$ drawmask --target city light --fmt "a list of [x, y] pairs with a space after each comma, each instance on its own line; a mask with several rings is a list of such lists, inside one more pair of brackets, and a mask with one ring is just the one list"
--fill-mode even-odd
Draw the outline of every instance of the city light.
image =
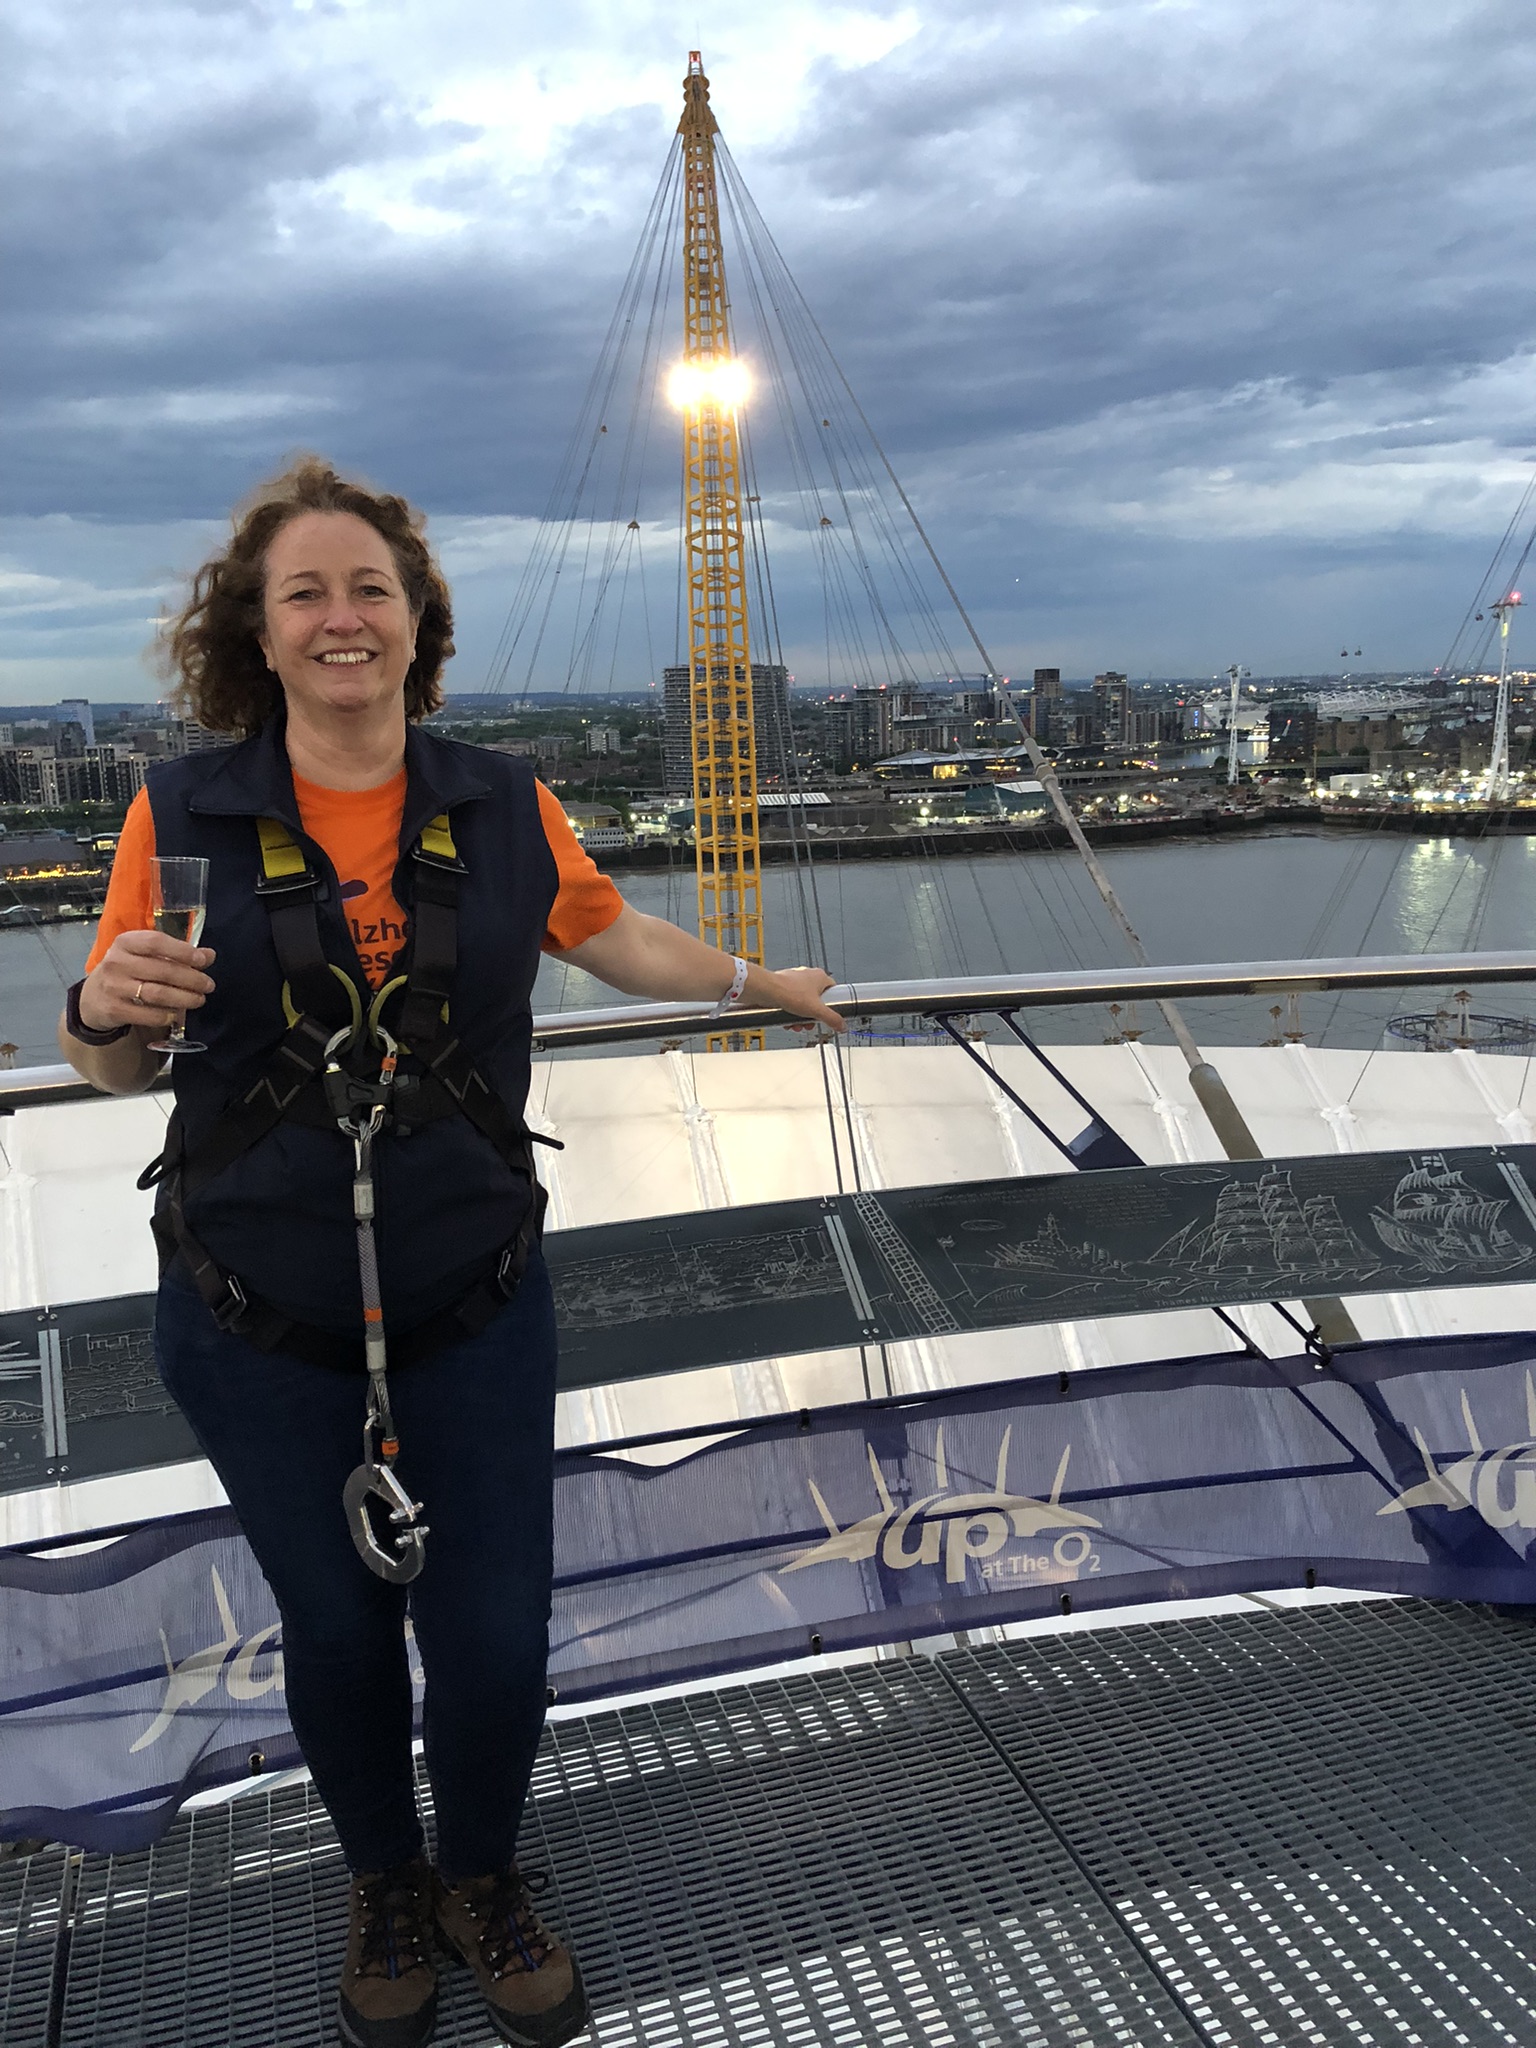
[[681, 410], [693, 410], [712, 405], [723, 410], [734, 411], [747, 397], [750, 387], [750, 375], [745, 364], [737, 358], [710, 362], [686, 362], [674, 366], [668, 380], [668, 395], [671, 402]]

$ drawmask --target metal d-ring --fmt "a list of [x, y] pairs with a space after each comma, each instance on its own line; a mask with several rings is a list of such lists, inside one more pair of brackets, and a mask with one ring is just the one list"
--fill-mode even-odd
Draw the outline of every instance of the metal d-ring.
[[[360, 1036], [364, 1028], [364, 1013], [361, 995], [355, 983], [347, 973], [333, 962], [328, 962], [329, 969], [347, 993], [351, 1019], [340, 1035], [350, 1044]], [[285, 1021], [290, 1028], [296, 1024], [301, 1013], [293, 1004], [290, 983], [285, 980], [279, 993]]]
[[[388, 1465], [370, 1461], [356, 1467], [344, 1486], [344, 1509], [353, 1543], [368, 1568], [381, 1578], [400, 1585], [414, 1580], [422, 1570], [427, 1527], [415, 1519], [422, 1511], [421, 1503], [413, 1502]], [[370, 1503], [376, 1499], [388, 1509], [388, 1521], [398, 1530], [386, 1550], [375, 1528]]]
[[[364, 1022], [369, 1035], [377, 1042], [381, 1042], [390, 1035], [384, 1031], [381, 1020], [385, 1005], [394, 994], [408, 985], [408, 976], [401, 974], [385, 982], [373, 996], [367, 1010]], [[449, 1003], [445, 1000], [441, 1006], [440, 1015], [442, 1022], [446, 1024], [449, 1017]]]

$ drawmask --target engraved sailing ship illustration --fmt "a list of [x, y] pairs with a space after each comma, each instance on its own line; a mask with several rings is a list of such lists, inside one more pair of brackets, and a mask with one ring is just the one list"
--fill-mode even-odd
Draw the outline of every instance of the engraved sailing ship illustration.
[[1230, 1181], [1219, 1192], [1214, 1215], [1208, 1223], [1193, 1219], [1149, 1257], [1150, 1267], [1174, 1268], [1192, 1279], [1256, 1273], [1306, 1273], [1311, 1279], [1364, 1274], [1377, 1270], [1384, 1262], [1344, 1222], [1332, 1195], [1298, 1196], [1289, 1170], [1275, 1167], [1253, 1180]]
[[1524, 1260], [1526, 1249], [1500, 1221], [1509, 1201], [1483, 1195], [1469, 1185], [1461, 1172], [1449, 1166], [1443, 1154], [1424, 1154], [1397, 1183], [1389, 1210], [1378, 1206], [1370, 1212], [1374, 1229], [1386, 1246], [1433, 1273], [1461, 1270], [1501, 1271]]

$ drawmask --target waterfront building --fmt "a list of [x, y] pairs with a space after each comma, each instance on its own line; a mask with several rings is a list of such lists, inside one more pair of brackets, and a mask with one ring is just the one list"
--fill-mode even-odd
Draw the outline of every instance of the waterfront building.
[[897, 755], [917, 751], [942, 753], [959, 747], [962, 739], [962, 720], [952, 714], [923, 711], [893, 720], [890, 752]]
[[1318, 722], [1316, 702], [1304, 699], [1276, 699], [1270, 704], [1267, 716], [1268, 738], [1268, 761], [1272, 765], [1311, 763], [1318, 744]]
[[1132, 747], [1156, 746], [1177, 743], [1184, 735], [1184, 714], [1181, 706], [1160, 701], [1132, 707], [1127, 700], [1124, 708], [1122, 729], [1118, 737], [1120, 744]]
[[1318, 720], [1315, 729], [1315, 747], [1320, 757], [1370, 756], [1374, 767], [1375, 757], [1403, 746], [1406, 738], [1405, 724], [1395, 713], [1384, 717], [1336, 718]]
[[623, 849], [628, 843], [628, 836], [620, 812], [612, 806], [598, 803], [570, 801], [563, 805], [564, 813], [579, 843], [589, 852]]
[[910, 681], [891, 684], [859, 685], [854, 692], [829, 699], [822, 708], [823, 744], [827, 760], [836, 773], [848, 773], [867, 768], [894, 750], [894, 725], [897, 718], [914, 716], [920, 706], [923, 694]]

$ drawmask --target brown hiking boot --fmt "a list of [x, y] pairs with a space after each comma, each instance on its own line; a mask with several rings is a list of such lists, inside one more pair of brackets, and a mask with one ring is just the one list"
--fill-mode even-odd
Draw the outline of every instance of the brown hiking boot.
[[538, 1918], [530, 1893], [544, 1888], [547, 1879], [542, 1872], [520, 1873], [515, 1865], [501, 1875], [468, 1880], [454, 1887], [436, 1879], [436, 1919], [443, 1943], [471, 1967], [490, 2016], [503, 2041], [520, 2048], [558, 2048], [584, 2029], [589, 2011], [580, 1973], [570, 1952]]
[[341, 2038], [353, 2048], [419, 2048], [430, 2039], [436, 2022], [437, 1980], [434, 1958], [432, 1872], [423, 1858], [387, 1871], [355, 1877], [351, 1886], [349, 1933], [339, 1999], [338, 2025]]

